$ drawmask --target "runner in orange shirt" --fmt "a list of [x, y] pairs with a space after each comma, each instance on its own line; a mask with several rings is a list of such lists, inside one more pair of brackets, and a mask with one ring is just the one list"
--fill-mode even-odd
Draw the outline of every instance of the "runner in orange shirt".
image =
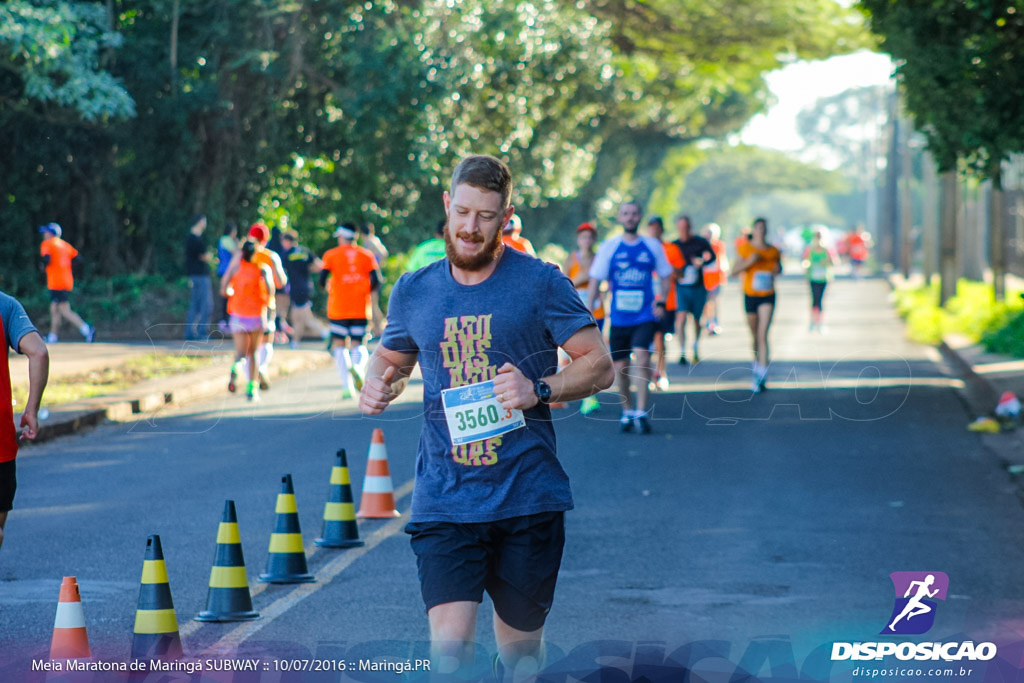
[[[260, 221], [250, 227], [248, 235], [255, 243], [255, 251], [251, 260], [258, 265], [267, 267], [272, 274], [273, 284], [264, 331], [263, 339], [256, 354], [256, 361], [259, 368], [258, 377], [260, 390], [269, 390], [268, 368], [274, 353], [273, 340], [276, 329], [275, 320], [277, 315], [276, 302], [276, 293], [287, 285], [288, 280], [281, 261], [277, 253], [267, 247], [271, 234], [270, 229]], [[223, 292], [241, 264], [241, 252], [239, 251], [233, 258], [221, 281], [221, 289]]]
[[[350, 224], [343, 224], [335, 230], [334, 235], [338, 240], [338, 246], [327, 251], [322, 257], [323, 269], [320, 273], [320, 282], [328, 291], [327, 313], [331, 335], [328, 350], [332, 350], [343, 386], [342, 399], [349, 398], [362, 389], [363, 378], [369, 355], [363, 342], [371, 315], [375, 326], [381, 325], [378, 298], [383, 278], [373, 253], [353, 243], [356, 237], [356, 227]], [[334, 340], [339, 340], [341, 344], [334, 344]]]
[[95, 340], [95, 328], [89, 325], [70, 308], [69, 296], [74, 286], [72, 265], [79, 257], [79, 253], [71, 244], [61, 239], [62, 229], [57, 223], [50, 223], [39, 227], [39, 232], [44, 235], [40, 250], [41, 259], [46, 272], [47, 284], [51, 300], [50, 308], [51, 318], [50, 331], [45, 342], [52, 344], [57, 342], [61, 320], [65, 319], [78, 329], [88, 344]]
[[[670, 386], [667, 374], [667, 365], [666, 342], [675, 331], [677, 308], [676, 277], [669, 278], [673, 281], [668, 291], [665, 314], [661, 319], [654, 336], [654, 371], [652, 377], [653, 388], [658, 391], [667, 391]], [[682, 268], [682, 255], [677, 246], [663, 241], [664, 225], [662, 218], [654, 215], [648, 222], [648, 233], [662, 244], [667, 259], [674, 269]], [[661, 279], [655, 278], [656, 283]]]
[[775, 278], [781, 271], [781, 252], [766, 241], [767, 225], [765, 218], [758, 218], [754, 221], [751, 239], [739, 245], [738, 261], [732, 270], [732, 275], [743, 274], [744, 304], [748, 322], [754, 342], [754, 353], [752, 391], [757, 394], [764, 389], [770, 361], [768, 335], [776, 303]]
[[503, 229], [502, 240], [503, 243], [523, 253], [536, 257], [536, 252], [531, 242], [527, 239], [521, 236], [522, 226], [521, 220], [518, 215], [513, 214], [511, 218], [506, 224]]
[[224, 293], [228, 298], [227, 310], [230, 316], [230, 328], [233, 334], [235, 349], [235, 361], [231, 367], [228, 391], [235, 392], [238, 373], [245, 367], [247, 374], [247, 397], [251, 402], [259, 399], [259, 371], [255, 356], [264, 336], [269, 312], [269, 302], [273, 300], [274, 283], [270, 268], [257, 262], [258, 245], [253, 239], [247, 239], [242, 245], [239, 264]]
[[720, 239], [721, 233], [721, 227], [716, 223], [707, 223], [702, 230], [702, 236], [708, 240], [716, 257], [715, 261], [705, 266], [703, 272], [705, 287], [708, 293], [704, 313], [707, 328], [710, 334], [717, 335], [722, 332], [722, 328], [718, 325], [717, 310], [717, 301], [720, 291], [725, 279], [724, 273], [728, 272], [729, 264], [725, 242]]
[[[585, 303], [588, 295], [589, 283], [589, 271], [594, 259], [594, 250], [597, 238], [597, 231], [595, 225], [589, 222], [584, 222], [577, 227], [576, 232], [578, 249], [570, 254], [565, 261], [563, 269], [574, 285], [578, 294]], [[603, 331], [605, 319], [605, 313], [602, 296], [599, 294], [592, 312], [599, 330]], [[588, 415], [600, 409], [600, 402], [596, 396], [588, 396], [581, 401], [580, 412], [584, 415]]]

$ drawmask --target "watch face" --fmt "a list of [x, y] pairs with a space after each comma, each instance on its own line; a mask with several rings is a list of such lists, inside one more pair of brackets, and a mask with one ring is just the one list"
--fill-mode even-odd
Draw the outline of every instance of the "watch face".
[[539, 380], [535, 384], [535, 392], [541, 402], [547, 402], [551, 395], [551, 387], [544, 382]]

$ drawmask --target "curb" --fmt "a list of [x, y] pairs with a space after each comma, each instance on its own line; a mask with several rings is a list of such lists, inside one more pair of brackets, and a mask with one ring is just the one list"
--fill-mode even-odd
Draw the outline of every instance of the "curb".
[[[37, 437], [31, 441], [22, 441], [22, 447], [77, 433], [105, 422], [126, 422], [169, 405], [180, 405], [218, 395], [225, 391], [225, 375], [228, 365], [215, 365], [200, 370], [142, 382], [122, 392], [85, 399], [54, 408], [47, 419], [41, 423]], [[271, 379], [300, 372], [318, 369], [333, 364], [333, 359], [326, 353], [314, 351], [292, 352], [274, 362], [268, 373]]]
[[998, 400], [999, 392], [990, 381], [975, 371], [973, 367], [958, 350], [959, 345], [948, 337], [944, 337], [937, 347], [945, 361], [949, 364], [956, 374], [964, 380], [965, 386], [962, 393], [971, 411], [977, 417], [991, 415]]

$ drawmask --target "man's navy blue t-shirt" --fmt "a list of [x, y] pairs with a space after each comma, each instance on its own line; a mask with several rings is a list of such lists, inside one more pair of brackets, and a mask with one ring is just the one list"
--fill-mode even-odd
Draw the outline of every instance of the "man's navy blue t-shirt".
[[492, 521], [544, 512], [568, 510], [574, 507], [568, 478], [557, 459], [555, 435], [549, 406], [540, 404], [524, 412], [527, 426], [494, 438], [453, 447], [441, 403], [441, 390], [493, 379], [502, 365], [510, 361], [531, 381], [553, 374], [558, 364], [557, 349], [583, 327], [596, 324], [569, 279], [555, 267], [506, 247], [493, 273], [483, 283], [466, 287], [453, 279], [447, 258], [399, 278], [389, 298], [388, 323], [380, 344], [393, 351], [417, 354], [424, 382], [424, 425], [418, 449], [411, 518], [413, 522], [442, 521], [466, 523]]

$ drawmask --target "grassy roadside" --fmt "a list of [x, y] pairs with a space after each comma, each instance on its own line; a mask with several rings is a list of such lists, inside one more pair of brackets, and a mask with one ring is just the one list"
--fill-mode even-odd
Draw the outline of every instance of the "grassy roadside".
[[[135, 357], [118, 366], [100, 369], [80, 374], [51, 377], [44, 394], [43, 402], [47, 405], [59, 405], [94, 396], [115, 393], [146, 380], [185, 373], [206, 367], [216, 362], [221, 356], [206, 355], [192, 356], [154, 353]], [[15, 411], [27, 401], [28, 386], [13, 386], [13, 397], [16, 402]]]
[[905, 286], [895, 290], [893, 294], [897, 311], [906, 320], [908, 336], [916, 342], [934, 345], [939, 343], [946, 334], [959, 334], [973, 343], [982, 343], [989, 352], [1024, 357], [1024, 303], [1019, 289], [1009, 289], [1004, 301], [995, 302], [990, 284], [960, 279], [957, 288], [957, 296], [949, 300], [945, 307], [938, 307], [939, 285], [937, 280], [928, 285]]

